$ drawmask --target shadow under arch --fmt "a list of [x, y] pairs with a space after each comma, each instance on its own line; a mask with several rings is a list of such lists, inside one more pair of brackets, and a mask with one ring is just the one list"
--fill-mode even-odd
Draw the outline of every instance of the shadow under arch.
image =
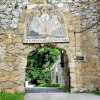
[[70, 77], [70, 71], [69, 66], [68, 62], [69, 64], [68, 56], [66, 52], [66, 50], [62, 49], [61, 58], [61, 63], [62, 67], [64, 67], [65, 81], [65, 86], [68, 90], [69, 93], [70, 91], [70, 87], [71, 89], [70, 84], [71, 84]]
[[[65, 86], [68, 92], [70, 92], [70, 87], [71, 89], [70, 84], [71, 84], [70, 81], [70, 71], [68, 63], [69, 63], [68, 58], [68, 56], [65, 49], [57, 47], [57, 46], [49, 44], [44, 44], [46, 45], [43, 45], [39, 47], [38, 47], [34, 50], [31, 51], [31, 52], [39, 49], [45, 47], [55, 48], [59, 50], [60, 50], [61, 54], [61, 65], [64, 69], [64, 74], [65, 82]], [[30, 52], [29, 51], [29, 53], [30, 53]], [[28, 59], [28, 56], [27, 57]], [[26, 72], [25, 71], [25, 73], [26, 73]]]

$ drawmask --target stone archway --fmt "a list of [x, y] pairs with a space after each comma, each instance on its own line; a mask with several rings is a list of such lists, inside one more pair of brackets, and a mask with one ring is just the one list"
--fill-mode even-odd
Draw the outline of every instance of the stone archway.
[[[64, 28], [63, 26], [64, 31], [63, 29], [64, 34], [63, 35], [65, 36], [58, 36], [52, 37], [47, 35], [47, 34], [44, 36], [42, 38], [40, 34], [40, 37], [36, 36], [38, 37], [31, 35], [33, 36], [29, 36], [28, 31], [26, 32], [27, 31], [25, 30], [30, 28], [26, 27], [28, 26], [24, 27], [21, 26], [27, 25], [26, 22], [28, 23], [28, 19], [27, 18], [31, 13], [32, 15], [35, 9], [35, 11], [40, 10], [41, 13], [42, 11], [42, 9], [36, 9], [41, 6], [39, 5], [36, 6], [39, 6], [35, 8], [34, 4], [33, 6], [28, 5], [30, 6], [28, 6], [29, 9], [24, 10], [20, 19], [24, 19], [23, 18], [25, 19], [19, 23], [19, 28], [18, 32], [19, 34], [23, 34], [23, 42], [24, 44], [22, 46], [24, 45], [25, 47], [25, 51], [24, 49], [25, 54], [21, 56], [23, 56], [27, 61], [27, 56], [29, 53], [30, 52], [37, 49], [42, 47], [46, 45], [49, 46], [57, 48], [61, 50], [63, 50], [67, 53], [67, 57], [64, 57], [66, 58], [64, 59], [69, 58], [69, 60], [68, 65], [70, 66], [65, 69], [69, 68], [68, 69], [70, 70], [64, 74], [66, 75], [67, 73], [68, 77], [69, 77], [71, 76], [68, 74], [72, 68], [72, 73], [70, 73], [72, 77], [71, 79], [71, 83], [69, 82], [68, 84], [70, 84], [65, 86], [69, 87], [67, 86], [71, 87], [73, 87], [73, 92], [75, 87], [76, 88], [77, 88], [76, 77], [76, 70], [74, 70], [76, 66], [75, 65], [75, 58], [74, 60], [75, 50], [74, 43], [75, 43], [74, 39], [73, 32], [74, 31], [72, 27], [70, 30], [67, 29], [71, 27], [71, 25], [68, 26], [68, 21], [70, 21], [66, 19], [68, 19], [72, 20], [69, 18], [73, 16], [71, 12], [70, 11], [66, 12], [63, 12], [62, 14], [62, 9], [58, 8], [58, 9], [54, 7], [55, 14], [60, 18], [60, 24], [62, 24], [63, 24]], [[46, 6], [46, 9], [49, 10], [47, 6], [45, 5], [41, 5], [42, 6]], [[53, 5], [50, 4], [49, 6], [51, 5], [51, 10], [53, 7]], [[34, 10], [30, 10], [30, 9], [32, 6]], [[67, 62], [65, 60], [64, 62], [65, 66]], [[69, 37], [71, 40], [71, 42], [69, 42]], [[70, 79], [71, 78], [67, 78], [69, 79], [70, 82]], [[28, 27], [30, 25], [29, 23]], [[36, 44], [39, 43], [41, 44]], [[61, 26], [63, 25], [59, 25]], [[34, 27], [33, 29], [35, 29]], [[25, 65], [24, 67], [26, 67]], [[69, 85], [71, 84], [71, 86]]]
[[[13, 86], [14, 84], [13, 90], [10, 89], [6, 91], [21, 92], [25, 92], [24, 83], [25, 85], [25, 70], [27, 62], [27, 55], [33, 50], [35, 50], [42, 47], [46, 45], [49, 46], [57, 48], [61, 50], [64, 49], [66, 52], [69, 59], [69, 60], [68, 64], [70, 69], [68, 70], [71, 70], [71, 83], [70, 83], [73, 88], [73, 91], [75, 87], [77, 90], [76, 75], [77, 73], [75, 69], [75, 58], [74, 60], [75, 50], [74, 43], [75, 43], [73, 35], [72, 31], [71, 33], [70, 31], [69, 38], [72, 39], [71, 42], [67, 43], [54, 43], [42, 44], [44, 43], [39, 44], [33, 43], [35, 44], [31, 43], [23, 44], [22, 41], [23, 43], [22, 39], [24, 34], [23, 30], [24, 32], [24, 27], [26, 12], [28, 12], [24, 10], [20, 18], [21, 21], [19, 23], [18, 35], [17, 33], [15, 38], [13, 35], [13, 38], [9, 39], [5, 39], [5, 44], [7, 44], [6, 51], [8, 52], [8, 56], [6, 58], [7, 65], [4, 66], [7, 66], [11, 64], [8, 62], [12, 62], [13, 69], [13, 73], [12, 73], [14, 78], [13, 79], [9, 78], [11, 79], [12, 82], [13, 80]], [[66, 12], [69, 14], [65, 16], [67, 17], [65, 18], [71, 18], [69, 17], [73, 15], [70, 15], [70, 12]], [[67, 30], [67, 25], [66, 27], [66, 32]], [[65, 22], [67, 22], [66, 19]], [[49, 38], [46, 39], [49, 40]], [[12, 43], [13, 40], [13, 45]], [[10, 42], [11, 40], [11, 44]], [[10, 78], [10, 74], [9, 76]], [[4, 90], [6, 90], [5, 88]], [[20, 36], [22, 37], [19, 37]], [[12, 72], [12, 69], [11, 70]]]
[[[52, 11], [56, 10], [55, 14], [56, 13], [62, 21], [60, 19], [60, 26], [63, 22], [65, 31], [64, 29], [65, 36], [69, 36], [66, 38], [55, 38], [55, 41], [51, 36], [51, 41], [49, 37], [41, 40], [43, 41], [38, 41], [38, 38], [35, 38], [35, 40], [28, 38], [28, 41], [25, 37], [25, 23], [26, 15], [31, 13], [30, 12], [30, 8], [34, 8], [37, 6], [44, 5], [36, 2], [34, 2], [39, 0], [30, 0], [30, 2], [28, 6], [23, 9], [22, 5], [27, 3], [23, 2], [28, 0], [23, 0], [25, 1], [21, 2], [18, 0], [19, 7], [15, 7], [16, 8], [15, 10], [13, 5], [18, 6], [16, 2], [16, 5], [12, 0], [12, 4], [8, 0], [5, 4], [4, 2], [1, 8], [2, 8], [2, 22], [0, 22], [2, 27], [1, 29], [0, 38], [0, 90], [7, 92], [13, 93], [16, 92], [25, 92], [24, 84], [25, 80], [25, 70], [27, 62], [27, 56], [29, 52], [45, 45], [50, 45], [55, 47], [60, 48], [65, 50], [68, 56], [67, 56], [69, 60], [68, 62], [71, 82], [70, 81], [71, 92], [80, 92], [88, 90], [93, 90], [100, 87], [99, 82], [100, 84], [100, 80], [99, 78], [100, 74], [99, 70], [100, 71], [99, 67], [100, 65], [98, 59], [98, 51], [95, 47], [99, 46], [98, 45], [96, 38], [96, 34], [92, 35], [89, 35], [97, 32], [94, 31], [96, 30], [98, 30], [95, 26], [95, 30], [92, 32], [91, 31], [93, 27], [87, 31], [84, 32], [84, 34], [78, 34], [76, 33], [82, 30], [82, 29], [87, 28], [87, 24], [85, 28], [83, 24], [84, 24], [85, 16], [81, 16], [80, 9], [75, 10], [77, 8], [76, 5], [72, 7], [75, 8], [75, 9], [71, 9], [74, 1], [70, 0], [66, 1], [66, 3], [64, 2], [63, 4], [63, 0], [62, 1], [61, 5], [57, 4], [57, 7]], [[6, 12], [10, 12], [11, 14], [5, 20], [3, 16], [8, 15], [10, 14]], [[50, 43], [52, 44], [36, 44], [37, 42], [42, 43]], [[60, 42], [62, 41], [63, 43], [51, 43], [53, 42]], [[85, 5], [80, 5], [83, 9]], [[87, 3], [83, 2], [87, 6], [88, 0], [87, 1]], [[69, 72], [65, 74], [69, 76]], [[88, 5], [89, 6], [91, 6], [92, 2]], [[80, 3], [77, 2], [77, 5], [81, 4]], [[24, 37], [26, 41], [23, 42]], [[70, 41], [65, 42], [67, 41], [66, 40], [70, 39]], [[90, 12], [93, 14], [96, 12]], [[90, 17], [86, 19], [88, 21]], [[31, 43], [34, 42], [34, 44], [28, 44]], [[85, 60], [82, 60], [84, 56]], [[27, 45], [22, 43], [26, 43], [25, 42], [27, 43]], [[66, 8], [64, 4], [64, 3], [66, 4]], [[9, 8], [6, 10], [7, 6]], [[92, 21], [91, 23], [90, 27], [92, 25]], [[89, 46], [91, 47], [89, 49], [88, 45]], [[43, 0], [41, 1], [45, 1], [47, 0]], [[94, 16], [96, 17], [98, 14]], [[94, 41], [94, 43], [90, 43]], [[63, 6], [63, 7], [60, 6], [64, 5]], [[61, 11], [60, 12], [60, 13], [57, 12]], [[46, 26], [45, 29], [47, 29]], [[68, 1], [73, 1], [71, 2]], [[46, 6], [47, 2], [45, 5]], [[52, 34], [55, 35], [57, 34]], [[86, 40], [88, 39], [89, 41]], [[90, 51], [91, 48], [91, 53]], [[92, 68], [93, 70], [90, 69]]]
[[[64, 78], [66, 90], [68, 90], [70, 93], [70, 70], [68, 64], [68, 57], [65, 49], [61, 48], [58, 47], [57, 44], [36, 44], [32, 45], [33, 44], [29, 45], [28, 45], [26, 49], [26, 51], [29, 47], [30, 49], [27, 53], [27, 55], [31, 52], [30, 51], [36, 50], [45, 46], [47, 46], [59, 49], [61, 52], [61, 63], [62, 61], [61, 65], [64, 69]], [[24, 58], [27, 60], [27, 56]], [[27, 61], [26, 63], [27, 66]], [[36, 48], [35, 49], [35, 47], [36, 47]], [[62, 51], [63, 51], [63, 52], [62, 53]], [[26, 67], [26, 66], [25, 65], [25, 67]]]

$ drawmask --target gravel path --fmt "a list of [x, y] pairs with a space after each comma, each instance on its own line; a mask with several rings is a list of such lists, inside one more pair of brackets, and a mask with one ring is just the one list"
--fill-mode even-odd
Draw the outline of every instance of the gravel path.
[[57, 88], [47, 87], [37, 87], [39, 88], [35, 87], [33, 88], [26, 88], [26, 93], [63, 93], [64, 91]]

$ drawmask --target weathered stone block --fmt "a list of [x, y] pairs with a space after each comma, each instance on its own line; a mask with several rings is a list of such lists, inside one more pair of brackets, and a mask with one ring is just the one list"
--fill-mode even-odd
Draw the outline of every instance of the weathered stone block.
[[12, 89], [14, 87], [14, 83], [12, 82], [8, 82], [4, 85], [6, 85], [5, 88], [7, 86], [8, 89]]
[[5, 92], [10, 93], [15, 93], [14, 89], [6, 89]]
[[79, 92], [79, 89], [77, 88], [71, 88], [71, 93]]
[[12, 30], [8, 29], [10, 30], [6, 31], [7, 34], [12, 34]]
[[18, 30], [18, 34], [24, 34], [24, 23], [19, 23]]
[[3, 63], [0, 63], [0, 69], [4, 70], [5, 69], [7, 71], [11, 70], [10, 69], [6, 63], [5, 62], [1, 62]]
[[27, 63], [27, 60], [23, 57], [19, 56], [18, 59], [20, 69], [21, 68], [25, 68]]
[[71, 68], [70, 71], [70, 73], [75, 73], [76, 72], [76, 68]]
[[4, 59], [8, 62], [14, 62], [16, 59], [17, 58], [13, 56], [9, 56]]
[[6, 44], [12, 44], [12, 39], [4, 39], [3, 43]]
[[15, 46], [16, 49], [22, 49], [20, 50], [25, 49], [26, 46], [21, 43], [16, 43]]
[[21, 43], [22, 42], [22, 38], [13, 38], [13, 43]]
[[20, 85], [22, 86], [17, 86], [15, 90], [15, 92], [24, 93], [25, 92], [25, 88], [24, 85]]

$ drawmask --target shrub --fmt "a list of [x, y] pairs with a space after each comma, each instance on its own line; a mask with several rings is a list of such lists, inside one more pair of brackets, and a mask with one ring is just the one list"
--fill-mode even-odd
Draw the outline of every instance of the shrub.
[[100, 90], [95, 90], [93, 91], [91, 92], [100, 96]]
[[[26, 76], [26, 80], [31, 79], [31, 83], [33, 83], [37, 85], [40, 83], [40, 84], [43, 83], [50, 83], [51, 79], [51, 73], [48, 69], [34, 68], [35, 67], [31, 68], [31, 69], [27, 71]], [[37, 80], [43, 80], [41, 82]]]
[[37, 86], [39, 87], [60, 87], [60, 85], [58, 84], [52, 84], [49, 83], [45, 84], [41, 84]]
[[40, 84], [45, 84], [45, 81], [41, 80], [37, 80], [37, 83]]

